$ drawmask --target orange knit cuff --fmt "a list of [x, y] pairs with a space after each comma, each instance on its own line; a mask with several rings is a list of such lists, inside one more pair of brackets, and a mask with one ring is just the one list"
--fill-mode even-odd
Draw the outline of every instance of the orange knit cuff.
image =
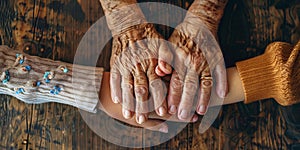
[[245, 103], [250, 103], [259, 100], [269, 98], [271, 98], [276, 92], [278, 84], [278, 80], [276, 77], [276, 72], [274, 71], [274, 67], [273, 62], [266, 54], [250, 59], [236, 63], [239, 74], [241, 78], [244, 90], [245, 96]]
[[286, 43], [280, 42], [276, 42], [271, 44], [266, 48], [266, 52], [262, 55], [243, 61], [236, 63], [237, 68], [243, 85], [245, 97], [245, 103], [250, 103], [255, 101], [264, 99], [269, 98], [274, 98], [280, 104], [285, 106], [294, 104], [300, 102], [299, 90], [300, 82], [299, 84], [300, 76], [296, 75], [300, 73], [300, 68], [298, 68], [300, 63], [300, 59], [299, 52], [300, 42], [294, 47]]

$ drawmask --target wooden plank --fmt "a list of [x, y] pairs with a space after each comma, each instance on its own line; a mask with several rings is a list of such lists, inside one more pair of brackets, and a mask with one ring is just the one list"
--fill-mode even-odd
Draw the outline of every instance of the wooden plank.
[[[104, 14], [97, 0], [64, 0], [60, 1], [48, 0], [13, 0], [11, 1], [0, 1], [0, 43], [22, 50], [29, 43], [33, 48], [26, 52], [33, 55], [72, 62], [79, 42], [83, 35], [94, 22]], [[220, 117], [222, 121], [216, 129], [212, 127], [202, 135], [198, 133], [198, 123], [190, 124], [181, 132], [170, 140], [157, 146], [144, 149], [288, 149], [300, 142], [294, 135], [299, 134], [299, 127], [286, 121], [285, 112], [289, 109], [299, 109], [299, 105], [290, 107], [286, 109], [271, 101], [247, 105], [239, 104], [224, 106]], [[9, 96], [0, 95], [0, 149], [117, 149], [128, 149], [108, 142], [97, 135], [87, 126], [77, 109], [60, 104], [27, 105]], [[235, 64], [233, 62], [261, 54], [268, 43], [278, 40], [294, 43], [299, 39], [299, 13], [298, 9], [300, 4], [293, 0], [288, 2], [280, 1], [276, 2], [264, 0], [246, 1], [230, 0], [223, 19], [219, 33], [220, 41], [228, 67]], [[129, 133], [143, 136], [140, 141], [135, 141], [148, 145], [160, 139], [151, 139], [149, 135], [160, 137], [160, 133], [145, 130], [141, 133]], [[109, 71], [109, 63], [111, 43], [107, 43], [103, 53], [100, 57], [97, 66], [103, 66]], [[176, 1], [162, 1], [187, 9], [193, 0], [178, 0]], [[167, 39], [170, 35], [173, 29], [163, 26], [156, 25], [157, 29]], [[119, 131], [119, 125], [111, 125], [109, 132], [114, 133]], [[98, 124], [108, 124], [112, 122], [98, 122]], [[185, 17], [182, 15], [173, 15], [179, 18]], [[89, 53], [83, 57], [90, 58]], [[118, 137], [113, 137], [117, 140], [123, 140]], [[99, 29], [100, 32], [105, 29]], [[43, 52], [41, 48], [45, 48]]]

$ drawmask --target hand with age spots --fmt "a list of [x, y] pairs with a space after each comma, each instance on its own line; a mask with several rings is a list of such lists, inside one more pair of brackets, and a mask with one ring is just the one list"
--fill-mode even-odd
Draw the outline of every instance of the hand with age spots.
[[[163, 116], [159, 116], [155, 111], [150, 112], [149, 115], [149, 119], [145, 122], [141, 124], [138, 124], [135, 119], [135, 117], [133, 117], [129, 119], [125, 119], [123, 116], [122, 108], [123, 106], [119, 104], [114, 104], [112, 100], [111, 101], [111, 97], [110, 93], [112, 89], [107, 87], [111, 86], [110, 85], [111, 73], [107, 72], [103, 74], [102, 86], [101, 90], [99, 94], [100, 103], [98, 103], [98, 108], [103, 111], [109, 116], [122, 122], [135, 126], [147, 129], [154, 131], [160, 131], [158, 132], [168, 133], [169, 125], [164, 121], [166, 120], [174, 122], [187, 122], [185, 123], [191, 122], [195, 122], [199, 119], [197, 115], [193, 115], [193, 117], [189, 120], [185, 120], [183, 121], [178, 119], [177, 116], [167, 114]], [[166, 78], [162, 80], [164, 85], [165, 84], [168, 86], [169, 81], [170, 80]]]
[[[214, 37], [216, 34], [216, 28], [208, 23], [205, 23], [202, 18], [190, 13], [181, 24], [177, 26], [169, 40], [173, 54], [173, 61], [174, 69], [172, 76], [167, 100], [168, 100], [169, 114], [178, 114], [178, 118], [182, 120], [186, 120], [190, 118], [195, 110], [198, 114], [203, 115], [206, 113], [213, 88], [213, 77], [216, 81], [216, 93], [220, 98], [224, 98], [227, 92], [227, 84], [226, 71], [223, 56]], [[156, 73], [160, 76], [164, 76], [165, 74], [156, 69]]]
[[146, 121], [148, 117], [148, 112], [155, 110], [159, 116], [164, 116], [167, 112], [167, 105], [166, 97], [167, 89], [155, 72], [156, 67], [165, 74], [171, 74], [172, 68], [166, 62], [172, 62], [172, 55], [167, 45], [162, 38], [157, 32], [152, 24], [147, 23], [134, 26], [122, 33], [114, 36], [111, 60], [111, 75], [110, 82], [112, 99], [114, 103], [122, 103], [122, 109], [123, 115], [126, 119], [130, 119], [136, 112], [136, 121], [140, 124]]

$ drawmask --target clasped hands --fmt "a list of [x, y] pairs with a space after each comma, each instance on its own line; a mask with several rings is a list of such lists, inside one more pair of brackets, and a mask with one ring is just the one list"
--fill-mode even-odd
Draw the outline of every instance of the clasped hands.
[[[179, 121], [191, 121], [195, 111], [201, 115], [205, 114], [208, 106], [213, 84], [216, 84], [216, 92], [219, 97], [224, 98], [227, 92], [226, 72], [221, 51], [210, 51], [209, 46], [206, 50], [201, 49], [198, 41], [207, 40], [204, 34], [198, 34], [205, 25], [200, 21], [192, 17], [187, 17], [175, 30], [167, 42], [162, 37], [155, 29], [153, 24], [147, 22], [132, 26], [118, 33], [113, 35], [113, 41], [112, 54], [110, 63], [111, 69], [110, 81], [111, 95], [113, 102], [122, 104], [122, 112], [125, 119], [131, 119], [134, 115], [137, 123], [142, 124], [148, 120], [149, 112], [155, 111], [157, 115], [161, 116], [170, 115], [176, 115]], [[171, 75], [170, 84], [165, 84], [161, 78], [167, 75]], [[216, 35], [216, 31], [211, 31], [211, 35]], [[210, 66], [208, 61], [215, 64]], [[215, 78], [216, 83], [213, 83], [213, 78]], [[208, 55], [210, 61], [206, 60]]]

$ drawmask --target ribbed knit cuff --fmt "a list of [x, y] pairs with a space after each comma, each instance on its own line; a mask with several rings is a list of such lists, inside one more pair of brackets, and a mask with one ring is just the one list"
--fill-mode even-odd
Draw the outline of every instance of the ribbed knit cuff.
[[270, 98], [276, 94], [276, 90], [278, 89], [278, 79], [276, 76], [276, 72], [274, 68], [274, 60], [269, 56], [265, 54], [262, 55], [251, 59], [250, 59], [236, 63], [237, 68], [243, 85], [245, 96], [245, 103], [250, 103], [259, 100], [263, 99]]
[[243, 85], [245, 96], [245, 103], [250, 103], [255, 101], [264, 99], [269, 98], [273, 98], [281, 105], [286, 106], [294, 104], [300, 102], [300, 92], [299, 88], [300, 82], [300, 72], [299, 68], [300, 64], [300, 40], [294, 47], [288, 43], [280, 42], [275, 42], [268, 45], [264, 54], [247, 60], [236, 63], [239, 74]]

